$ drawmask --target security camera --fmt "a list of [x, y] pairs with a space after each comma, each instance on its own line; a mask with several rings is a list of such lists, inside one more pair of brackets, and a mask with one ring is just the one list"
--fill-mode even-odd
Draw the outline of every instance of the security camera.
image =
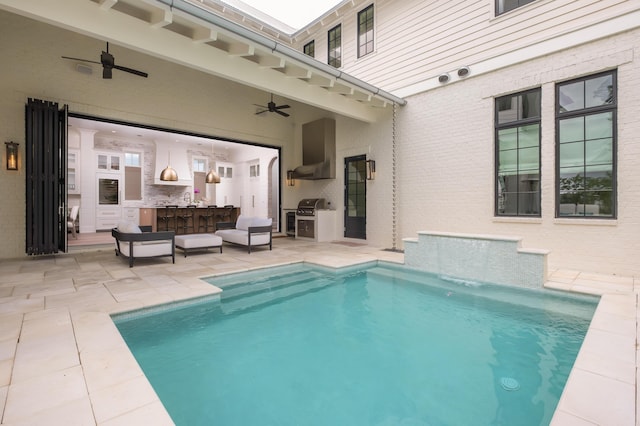
[[446, 83], [449, 81], [450, 77], [448, 73], [444, 73], [440, 75], [439, 74], [438, 81], [442, 84]]
[[464, 66], [459, 69], [458, 69], [457, 73], [459, 77], [466, 77], [470, 72], [470, 70], [468, 66]]

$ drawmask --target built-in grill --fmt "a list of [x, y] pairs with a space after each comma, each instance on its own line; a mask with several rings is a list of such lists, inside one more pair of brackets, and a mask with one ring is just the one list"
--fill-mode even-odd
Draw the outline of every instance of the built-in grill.
[[317, 211], [321, 209], [325, 209], [325, 199], [321, 198], [315, 199], [302, 199], [299, 203], [296, 212], [296, 238], [307, 238], [317, 240]]
[[296, 213], [297, 216], [316, 216], [316, 210], [321, 209], [325, 209], [325, 199], [321, 198], [315, 199], [303, 199], [299, 202]]

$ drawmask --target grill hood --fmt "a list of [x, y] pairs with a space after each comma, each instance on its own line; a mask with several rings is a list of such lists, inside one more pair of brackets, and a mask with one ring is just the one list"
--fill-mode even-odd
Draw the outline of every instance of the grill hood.
[[293, 177], [297, 179], [315, 180], [326, 179], [335, 179], [336, 136], [335, 127], [335, 120], [326, 118], [302, 125], [302, 143], [303, 165], [296, 167], [293, 171]]

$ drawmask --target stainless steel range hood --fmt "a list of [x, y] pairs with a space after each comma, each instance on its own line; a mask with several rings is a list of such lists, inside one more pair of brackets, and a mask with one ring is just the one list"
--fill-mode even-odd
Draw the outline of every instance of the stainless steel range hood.
[[293, 175], [295, 179], [317, 180], [324, 179], [335, 179], [336, 137], [335, 120], [326, 118], [310, 122], [302, 125], [302, 144], [303, 164], [293, 170]]

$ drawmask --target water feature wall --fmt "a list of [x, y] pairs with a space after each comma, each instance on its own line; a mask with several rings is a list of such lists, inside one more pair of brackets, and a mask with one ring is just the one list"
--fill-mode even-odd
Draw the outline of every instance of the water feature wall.
[[422, 231], [418, 233], [418, 238], [404, 238], [405, 265], [414, 268], [441, 276], [465, 280], [531, 288], [542, 288], [547, 276], [547, 250], [521, 248], [521, 238], [504, 236], [465, 234]]

